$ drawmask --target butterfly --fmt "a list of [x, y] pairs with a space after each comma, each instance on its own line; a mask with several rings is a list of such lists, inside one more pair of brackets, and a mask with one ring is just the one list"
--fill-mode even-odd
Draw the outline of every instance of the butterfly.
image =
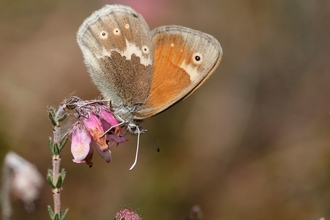
[[206, 81], [218, 66], [223, 54], [220, 43], [211, 35], [185, 27], [173, 25], [158, 27], [151, 31], [142, 16], [128, 6], [118, 5], [105, 5], [104, 7], [96, 11], [82, 23], [77, 33], [77, 41], [83, 54], [85, 63], [92, 79], [105, 99], [110, 101], [114, 114], [122, 124], [132, 133], [138, 134], [138, 145], [140, 135], [143, 131], [138, 124], [138, 121], [151, 117], [167, 109], [190, 95]]

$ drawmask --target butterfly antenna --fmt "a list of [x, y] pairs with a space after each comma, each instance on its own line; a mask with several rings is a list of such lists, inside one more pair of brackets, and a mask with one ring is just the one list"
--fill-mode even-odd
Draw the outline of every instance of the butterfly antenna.
[[138, 132], [137, 133], [138, 137], [137, 138], [137, 146], [135, 158], [133, 165], [131, 166], [129, 170], [132, 170], [135, 166], [137, 162], [139, 149], [140, 137], [141, 132], [138, 126], [136, 126]]
[[149, 138], [150, 138], [157, 148], [157, 152], [160, 152], [160, 149], [157, 143], [156, 142], [149, 133], [145, 130], [145, 132]]

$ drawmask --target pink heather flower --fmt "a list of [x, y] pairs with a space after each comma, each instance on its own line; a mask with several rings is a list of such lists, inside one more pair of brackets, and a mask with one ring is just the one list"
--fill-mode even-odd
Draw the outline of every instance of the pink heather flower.
[[104, 151], [100, 149], [97, 145], [97, 144], [93, 139], [92, 144], [96, 149], [98, 153], [105, 161], [105, 162], [110, 163], [112, 159], [112, 155], [110, 150], [108, 149], [104, 150]]
[[72, 134], [71, 148], [71, 152], [73, 156], [74, 157], [73, 162], [78, 163], [85, 163], [85, 162], [90, 166], [92, 165], [91, 161], [94, 149], [91, 146], [91, 136], [89, 132], [87, 132], [83, 126], [79, 124], [78, 124], [74, 126]]
[[127, 141], [128, 139], [125, 138], [125, 133], [121, 127], [116, 125], [120, 124], [119, 123], [112, 113], [106, 110], [102, 109], [99, 114], [102, 119], [101, 122], [105, 131], [106, 131], [112, 127], [110, 126], [115, 126], [117, 127], [112, 128], [114, 129], [114, 132], [111, 133], [106, 135], [106, 137], [107, 141], [111, 142], [112, 145], [113, 143], [115, 148], [116, 147], [121, 143], [123, 143]]
[[120, 210], [116, 213], [115, 220], [141, 220], [140, 216], [134, 211], [132, 211], [127, 209], [123, 209], [121, 210]]
[[[78, 114], [78, 120], [73, 127], [71, 132], [72, 136], [71, 151], [74, 158], [73, 161], [76, 163], [87, 163], [91, 168], [92, 164], [92, 158], [95, 148], [99, 155], [108, 163], [112, 160], [111, 153], [109, 148], [112, 144], [116, 147], [121, 143], [126, 142], [125, 133], [122, 128], [118, 126], [119, 122], [111, 112], [105, 108], [104, 104], [93, 103], [89, 104], [83, 103], [77, 112]], [[107, 130], [112, 127], [114, 128], [109, 131]]]
[[104, 109], [101, 109], [99, 115], [100, 117], [110, 124], [110, 126], [118, 125], [119, 123], [118, 121], [112, 113]]
[[73, 130], [72, 137], [71, 148], [71, 152], [73, 156], [74, 157], [73, 162], [78, 163], [85, 163], [91, 167], [93, 163], [92, 162], [92, 158], [94, 151], [94, 147], [95, 147], [98, 153], [107, 163], [111, 162], [111, 152], [108, 148], [104, 151], [101, 150], [97, 144], [92, 138], [88, 131], [86, 131], [84, 127], [78, 123], [79, 124], [75, 125]]
[[87, 129], [95, 141], [102, 151], [104, 151], [108, 149], [108, 145], [106, 141], [106, 137], [105, 136], [101, 137], [104, 133], [104, 132], [101, 121], [100, 120], [95, 114], [90, 112], [88, 115], [89, 115], [89, 117], [82, 120], [86, 129]]

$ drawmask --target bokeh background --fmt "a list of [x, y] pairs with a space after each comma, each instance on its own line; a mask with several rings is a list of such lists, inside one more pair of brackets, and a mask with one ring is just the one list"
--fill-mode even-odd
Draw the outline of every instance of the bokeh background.
[[[47, 115], [47, 107], [57, 105], [72, 93], [84, 99], [92, 99], [100, 95], [91, 81], [84, 65], [82, 55], [76, 42], [76, 32], [85, 18], [105, 4], [123, 4], [131, 6], [145, 17], [151, 29], [165, 24], [177, 24], [206, 32], [219, 39], [224, 51], [224, 57], [215, 73], [200, 89], [187, 99], [162, 114], [146, 120], [143, 125], [161, 149], [157, 154], [157, 147], [147, 135], [142, 136], [139, 162], [133, 171], [128, 170], [134, 160], [136, 136], [129, 136], [130, 141], [113, 150], [113, 161], [108, 165], [95, 154], [93, 168], [73, 163], [69, 143], [62, 152], [62, 166], [68, 171], [62, 193], [62, 207], [70, 209], [67, 219], [112, 219], [118, 209], [128, 207], [137, 210], [144, 219], [186, 219], [189, 209], [197, 203], [201, 206], [205, 219], [275, 219], [330, 219], [330, 24], [330, 0], [279, 0], [275, 1], [267, 0], [163, 0], [155, 1], [149, 0], [95, 1], [85, 0], [57, 1], [27, 0], [2, 0], [0, 6], [0, 162], [8, 151], [14, 151], [34, 163], [44, 176], [51, 165], [51, 155], [48, 145], [48, 137], [52, 135], [52, 128]], [[28, 215], [19, 201], [14, 201], [14, 219], [48, 219], [46, 206], [52, 204], [51, 187], [45, 184], [34, 213]]]

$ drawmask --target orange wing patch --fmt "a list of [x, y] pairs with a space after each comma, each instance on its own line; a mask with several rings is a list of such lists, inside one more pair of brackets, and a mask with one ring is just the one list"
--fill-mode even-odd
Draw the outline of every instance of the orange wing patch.
[[[165, 33], [157, 35], [153, 40], [154, 45], [154, 67], [153, 76], [150, 88], [150, 94], [145, 104], [148, 109], [153, 109], [153, 111], [149, 112], [149, 115], [153, 115], [157, 111], [165, 106], [168, 106], [170, 102], [177, 99], [178, 94], [182, 93], [183, 89], [188, 87], [191, 83], [191, 81], [188, 73], [179, 66], [185, 61], [183, 60], [187, 60], [186, 55], [191, 56], [191, 52], [185, 47], [183, 38], [178, 35], [170, 35], [170, 36]], [[144, 115], [145, 118], [149, 116]]]

